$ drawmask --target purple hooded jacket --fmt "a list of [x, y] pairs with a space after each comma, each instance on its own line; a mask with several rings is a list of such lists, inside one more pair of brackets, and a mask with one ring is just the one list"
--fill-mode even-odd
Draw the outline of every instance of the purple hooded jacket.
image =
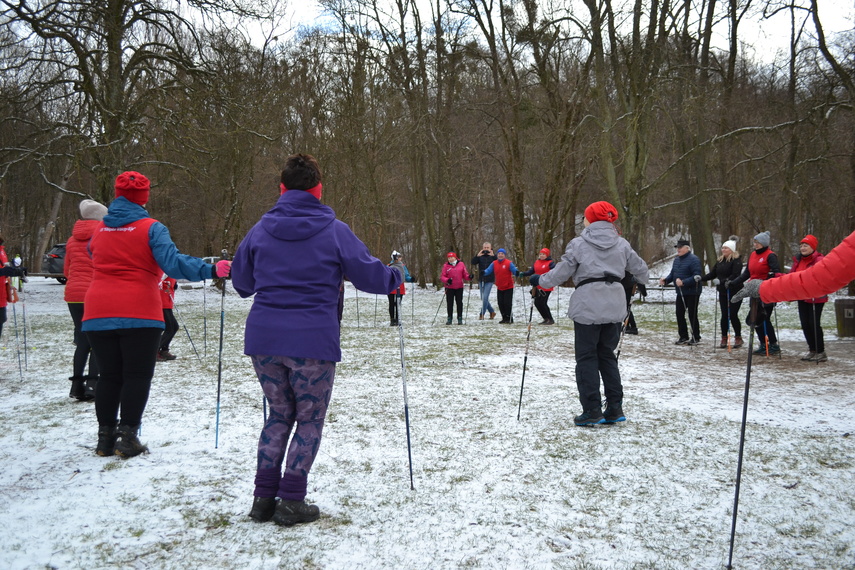
[[248, 233], [236, 251], [231, 270], [232, 285], [242, 297], [255, 296], [245, 327], [245, 355], [269, 355], [337, 361], [341, 360], [339, 319], [338, 314], [340, 287], [345, 276], [361, 291], [384, 295], [398, 287], [402, 279], [399, 271], [374, 258], [346, 224], [336, 219], [334, 211], [307, 192], [292, 189], [281, 195], [276, 204]]

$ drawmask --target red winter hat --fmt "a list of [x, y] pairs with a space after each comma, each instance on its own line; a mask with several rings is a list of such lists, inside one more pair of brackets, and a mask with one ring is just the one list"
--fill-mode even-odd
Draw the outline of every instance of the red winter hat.
[[589, 223], [592, 223], [598, 221], [607, 221], [613, 223], [618, 219], [618, 210], [612, 205], [604, 200], [590, 204], [585, 210], [584, 214]]
[[542, 253], [548, 256], [550, 255], [550, 250], [547, 248], [542, 248], [539, 253]]
[[452, 252], [448, 252], [447, 257], [453, 257], [457, 258], [456, 253]]
[[814, 236], [808, 233], [799, 243], [804, 243], [809, 245], [816, 252], [818, 245], [818, 239]]
[[143, 174], [133, 171], [122, 172], [116, 179], [115, 184], [115, 193], [116, 197], [124, 196], [126, 199], [139, 205], [144, 205], [149, 201], [150, 187], [150, 181]]

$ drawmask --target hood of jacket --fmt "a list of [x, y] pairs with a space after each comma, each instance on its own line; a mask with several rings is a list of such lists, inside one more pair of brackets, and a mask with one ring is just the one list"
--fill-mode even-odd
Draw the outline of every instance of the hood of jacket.
[[95, 229], [101, 222], [97, 220], [82, 219], [75, 222], [72, 232], [72, 237], [77, 240], [88, 242], [91, 238]]
[[615, 226], [611, 222], [603, 221], [592, 222], [582, 233], [581, 236], [586, 242], [599, 249], [604, 250], [614, 247], [620, 238]]
[[122, 196], [115, 199], [110, 203], [107, 214], [103, 220], [106, 227], [121, 227], [138, 220], [150, 217], [147, 211], [141, 206], [130, 201], [126, 198]]
[[261, 218], [260, 225], [265, 231], [275, 238], [287, 241], [300, 241], [312, 237], [334, 222], [336, 218], [334, 211], [307, 192], [298, 190], [289, 190], [280, 196], [275, 206]]

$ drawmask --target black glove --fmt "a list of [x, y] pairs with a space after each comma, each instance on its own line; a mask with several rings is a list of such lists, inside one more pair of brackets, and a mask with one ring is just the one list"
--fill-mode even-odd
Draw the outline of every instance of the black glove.
[[12, 265], [12, 266], [3, 267], [0, 271], [0, 276], [11, 277], [22, 277], [26, 275], [26, 268], [20, 266], [16, 266]]
[[448, 278], [446, 281], [447, 285], [452, 285], [453, 281], [453, 279], [452, 278]]
[[731, 280], [730, 279], [726, 279], [724, 282], [724, 288], [726, 289], [730, 289], [731, 284]]
[[646, 297], [648, 295], [646, 285], [639, 283], [638, 282], [637, 287], [639, 293], [642, 297]]
[[529, 281], [530, 285], [534, 287], [537, 287], [539, 283], [540, 275], [535, 274], [531, 276], [530, 275]]

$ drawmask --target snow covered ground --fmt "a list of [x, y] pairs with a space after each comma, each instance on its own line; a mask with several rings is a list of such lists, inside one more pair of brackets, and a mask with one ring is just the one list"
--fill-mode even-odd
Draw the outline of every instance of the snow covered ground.
[[[478, 298], [474, 289], [466, 326], [445, 326], [443, 293], [420, 289], [404, 298], [405, 348], [415, 490], [410, 490], [398, 330], [387, 325], [386, 300], [348, 290], [342, 333], [343, 352], [321, 451], [310, 478], [308, 499], [322, 509], [319, 522], [288, 528], [255, 523], [246, 517], [252, 498], [256, 440], [262, 423], [262, 399], [248, 358], [242, 355], [242, 327], [251, 301], [226, 294], [219, 446], [214, 448], [220, 296], [212, 287], [178, 291], [178, 311], [202, 357], [198, 361], [183, 329], [172, 344], [179, 360], [158, 364], [141, 436], [152, 453], [128, 460], [95, 456], [96, 428], [93, 405], [68, 399], [73, 327], [58, 283], [34, 277], [25, 289], [27, 348], [23, 354], [24, 302], [10, 311], [0, 348], [0, 568], [493, 568], [642, 569], [723, 568], [727, 562], [747, 352], [714, 349], [714, 301], [710, 289], [702, 296], [702, 346], [674, 347], [673, 306], [651, 301], [673, 300], [673, 292], [652, 291], [646, 303], [634, 307], [642, 334], [625, 338], [620, 356], [629, 422], [608, 427], [576, 428], [571, 419], [580, 411], [573, 376], [572, 325], [564, 315], [571, 289], [552, 294], [552, 306], [561, 301], [559, 325], [532, 329], [520, 420], [516, 420], [526, 341], [527, 296], [518, 295], [515, 326], [477, 320]], [[794, 303], [777, 308], [784, 356], [754, 358], [734, 560], [734, 568], [855, 568], [855, 339], [837, 339], [832, 303], [823, 316], [829, 361], [818, 365], [798, 360], [806, 350]]]

